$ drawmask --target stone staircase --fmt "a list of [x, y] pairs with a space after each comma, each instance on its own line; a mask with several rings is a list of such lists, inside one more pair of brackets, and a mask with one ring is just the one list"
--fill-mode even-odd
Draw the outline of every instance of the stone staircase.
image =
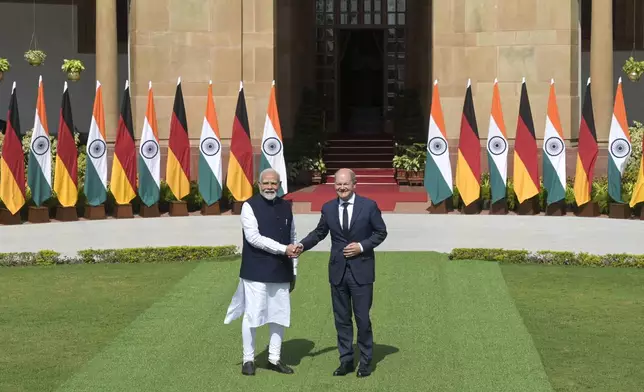
[[335, 180], [334, 173], [341, 168], [351, 168], [356, 174], [358, 183], [374, 185], [396, 185], [392, 160], [394, 156], [394, 143], [391, 135], [381, 134], [351, 134], [334, 136], [329, 140], [324, 152], [324, 160], [327, 167], [327, 184], [333, 184]]

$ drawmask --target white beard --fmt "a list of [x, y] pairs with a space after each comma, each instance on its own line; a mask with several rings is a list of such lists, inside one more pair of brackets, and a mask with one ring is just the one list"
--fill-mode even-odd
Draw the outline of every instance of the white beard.
[[262, 196], [266, 199], [270, 201], [274, 200], [277, 195], [277, 192], [270, 193], [260, 192]]

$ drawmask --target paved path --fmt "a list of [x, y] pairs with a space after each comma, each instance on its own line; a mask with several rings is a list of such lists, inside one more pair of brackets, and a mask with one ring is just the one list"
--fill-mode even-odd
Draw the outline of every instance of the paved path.
[[[634, 220], [616, 220], [605, 218], [594, 218], [527, 216], [383, 214], [388, 227], [389, 236], [378, 250], [419, 251], [429, 250], [447, 252], [456, 247], [496, 247], [509, 249], [585, 251], [597, 254], [622, 253], [644, 254], [644, 221]], [[0, 226], [0, 252], [37, 251], [43, 249], [52, 249], [71, 256], [78, 250], [92, 248], [118, 248], [181, 245], [241, 245], [241, 229], [239, 216], [213, 216], [168, 217], [148, 219], [139, 218], [124, 220], [85, 221], [41, 224], [24, 224], [20, 226]], [[295, 215], [299, 237], [305, 235], [316, 226], [320, 215], [314, 214]], [[328, 237], [313, 250], [325, 251], [329, 249], [330, 242]]]

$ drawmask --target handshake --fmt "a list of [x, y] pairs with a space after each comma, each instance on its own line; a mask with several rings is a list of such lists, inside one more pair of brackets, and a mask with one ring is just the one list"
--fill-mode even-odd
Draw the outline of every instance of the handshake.
[[300, 243], [296, 244], [291, 244], [287, 245], [286, 254], [288, 256], [291, 258], [295, 258], [299, 256], [304, 250], [304, 246]]

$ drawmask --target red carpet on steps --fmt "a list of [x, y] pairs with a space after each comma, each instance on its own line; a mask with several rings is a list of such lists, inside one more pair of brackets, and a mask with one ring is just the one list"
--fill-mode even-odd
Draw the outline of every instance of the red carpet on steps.
[[[356, 193], [374, 200], [378, 205], [381, 211], [394, 211], [397, 202], [417, 202], [424, 203], [428, 201], [427, 192], [421, 187], [418, 192], [414, 191], [410, 192], [403, 192], [397, 184], [385, 185], [379, 185], [359, 184], [356, 188]], [[323, 184], [318, 186], [312, 191], [308, 188], [296, 191], [285, 196], [285, 199], [295, 202], [311, 202], [311, 211], [320, 211], [323, 204], [332, 199], [337, 198], [333, 184]]]

